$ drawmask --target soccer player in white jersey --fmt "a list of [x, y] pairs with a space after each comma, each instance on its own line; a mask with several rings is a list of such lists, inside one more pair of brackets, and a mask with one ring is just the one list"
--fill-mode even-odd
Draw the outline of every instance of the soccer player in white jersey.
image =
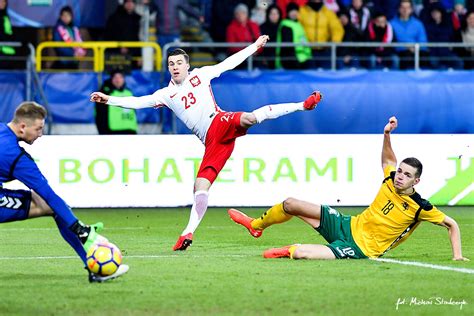
[[323, 96], [317, 91], [312, 93], [304, 102], [278, 104], [264, 106], [250, 113], [244, 112], [227, 112], [220, 109], [214, 99], [210, 83], [213, 78], [219, 77], [221, 73], [234, 68], [267, 43], [269, 37], [263, 34], [252, 44], [218, 64], [195, 69], [189, 73], [189, 57], [183, 49], [176, 49], [168, 54], [168, 69], [171, 75], [171, 80], [168, 86], [158, 90], [151, 95], [139, 97], [112, 97], [100, 92], [91, 93], [90, 101], [128, 108], [137, 109], [149, 107], [159, 108], [164, 106], [172, 110], [175, 114], [205, 145], [205, 152], [194, 185], [194, 202], [192, 206], [188, 224], [174, 246], [173, 250], [185, 250], [191, 245], [194, 233], [207, 210], [209, 189], [228, 159], [232, 154], [236, 138], [245, 135], [250, 127], [267, 119], [273, 119], [297, 111], [314, 109]]

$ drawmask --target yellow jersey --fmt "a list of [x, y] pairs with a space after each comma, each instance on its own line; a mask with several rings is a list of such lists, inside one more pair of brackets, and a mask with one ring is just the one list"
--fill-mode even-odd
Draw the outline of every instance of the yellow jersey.
[[421, 221], [428, 221], [435, 224], [438, 224], [444, 221], [445, 214], [429, 203], [429, 201], [422, 199], [418, 193], [414, 191], [411, 195], [399, 194], [395, 191], [394, 183], [395, 171], [395, 166], [387, 166], [384, 170], [384, 174], [385, 178], [374, 200], [367, 209], [360, 214], [351, 218], [351, 232], [355, 242], [367, 257], [380, 257], [389, 250], [394, 248], [407, 239], [416, 228]]

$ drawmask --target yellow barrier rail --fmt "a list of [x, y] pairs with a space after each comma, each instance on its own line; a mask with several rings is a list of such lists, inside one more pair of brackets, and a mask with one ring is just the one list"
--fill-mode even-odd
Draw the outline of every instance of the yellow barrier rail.
[[[157, 71], [161, 71], [161, 63], [162, 55], [161, 48], [156, 42], [115, 42], [105, 41], [83, 42], [70, 42], [72, 43], [47, 41], [39, 44], [36, 50], [36, 71], [42, 71], [42, 61], [59, 60], [64, 60], [89, 61], [93, 61], [93, 71], [98, 72], [103, 72], [105, 67], [105, 50], [113, 48], [139, 48], [150, 47], [154, 49], [154, 63]], [[71, 47], [69, 48], [79, 47], [85, 49], [90, 49], [93, 53], [93, 57], [79, 57], [43, 56], [42, 54], [44, 49], [51, 48], [63, 48], [65, 47]]]

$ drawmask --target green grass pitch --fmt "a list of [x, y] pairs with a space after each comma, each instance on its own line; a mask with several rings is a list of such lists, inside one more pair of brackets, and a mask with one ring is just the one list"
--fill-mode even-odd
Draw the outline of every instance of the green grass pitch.
[[[124, 277], [102, 284], [90, 284], [78, 258], [60, 236], [51, 217], [0, 225], [0, 315], [289, 315], [474, 315], [474, 274], [470, 274], [367, 260], [312, 261], [262, 258], [262, 252], [267, 248], [295, 243], [324, 243], [323, 238], [298, 219], [268, 228], [260, 239], [253, 239], [244, 228], [232, 223], [224, 209], [209, 209], [195, 236], [194, 244], [185, 252], [176, 253], [170, 250], [188, 219], [188, 208], [174, 209], [76, 210], [78, 217], [89, 223], [100, 220], [105, 223], [104, 234], [124, 251], [124, 261], [132, 268]], [[474, 270], [474, 207], [442, 208], [460, 224], [464, 257], [471, 258], [471, 262], [452, 262], [447, 229], [426, 223], [422, 224], [408, 241], [390, 252], [384, 257], [405, 261], [413, 261]], [[363, 208], [338, 208], [342, 212], [350, 215], [360, 212]], [[441, 300], [454, 302], [465, 301], [465, 306], [440, 304]], [[260, 215], [263, 209], [246, 210], [252, 216]], [[405, 298], [405, 304], [396, 305]]]

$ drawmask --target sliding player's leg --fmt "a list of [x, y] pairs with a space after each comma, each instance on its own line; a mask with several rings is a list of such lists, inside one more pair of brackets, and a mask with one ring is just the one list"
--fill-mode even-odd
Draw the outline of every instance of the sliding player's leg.
[[274, 248], [266, 250], [263, 254], [264, 258], [282, 258], [287, 257], [293, 259], [337, 259], [333, 252], [328, 246], [316, 244], [295, 244], [278, 248]]
[[292, 245], [285, 251], [285, 247], [267, 250], [264, 254], [265, 258], [286, 257], [297, 259], [347, 259], [345, 258], [358, 259], [367, 258], [357, 245], [353, 239], [351, 231], [351, 217], [343, 215], [336, 210], [327, 205], [321, 206], [294, 199], [286, 199], [285, 204], [286, 210], [294, 215], [296, 215], [313, 227], [329, 243], [326, 245]]
[[298, 216], [314, 228], [320, 227], [321, 207], [320, 205], [292, 198], [288, 198], [284, 202], [275, 205], [263, 213], [261, 217], [255, 219], [235, 209], [229, 209], [228, 213], [232, 220], [241, 225], [247, 228], [251, 235], [256, 238], [260, 237], [264, 229], [272, 225], [286, 222], [294, 216]]

